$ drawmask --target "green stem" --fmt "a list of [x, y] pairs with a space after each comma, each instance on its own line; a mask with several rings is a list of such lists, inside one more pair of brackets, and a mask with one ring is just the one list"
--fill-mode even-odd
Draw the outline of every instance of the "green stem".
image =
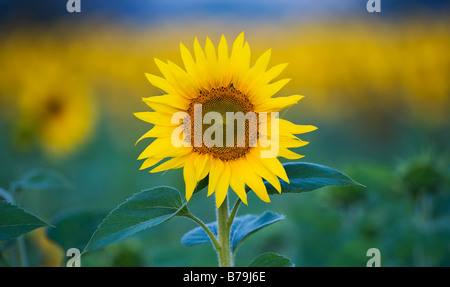
[[240, 198], [238, 198], [233, 208], [229, 218], [228, 221], [228, 225], [231, 227], [234, 221], [234, 219], [235, 217], [241, 202], [242, 202]]
[[[229, 218], [228, 219], [228, 224], [231, 231], [231, 229], [232, 225], [234, 221], [236, 214], [242, 201], [240, 198], [238, 198], [233, 208]], [[233, 251], [231, 255], [231, 262], [232, 266], [234, 265], [235, 257], [235, 251]]]
[[220, 206], [217, 211], [218, 233], [220, 248], [218, 251], [219, 265], [221, 267], [228, 267], [232, 266], [231, 260], [230, 243], [230, 229], [231, 225], [229, 225], [229, 221], [228, 198], [225, 198], [224, 202]]
[[199, 219], [193, 215], [189, 213], [187, 213], [186, 216], [195, 222], [202, 228], [203, 228], [210, 238], [217, 252], [220, 250], [220, 246], [219, 243], [214, 235], [206, 225]]
[[17, 237], [17, 247], [19, 266], [22, 267], [27, 267], [28, 265], [27, 253], [26, 251], [25, 242], [23, 236], [24, 235]]
[[[25, 243], [23, 235], [17, 238], [17, 254], [19, 266], [23, 267], [27, 267], [28, 265], [27, 251], [26, 250]], [[12, 188], [11, 189], [13, 193], [13, 202], [17, 205], [19, 206], [20, 201], [23, 190], [18, 184], [13, 184]]]

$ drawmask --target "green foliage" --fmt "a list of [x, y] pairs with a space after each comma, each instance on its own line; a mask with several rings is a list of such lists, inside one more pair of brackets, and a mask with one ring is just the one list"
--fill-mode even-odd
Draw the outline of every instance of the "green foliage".
[[0, 200], [4, 200], [11, 203], [13, 202], [13, 198], [10, 193], [9, 193], [3, 189], [1, 187], [0, 189]]
[[[312, 163], [302, 162], [296, 162], [294, 163], [287, 163], [283, 164], [287, 175], [289, 179], [289, 183], [280, 180], [281, 190], [281, 194], [286, 193], [297, 193], [310, 191], [331, 185], [352, 186], [360, 184], [341, 172], [325, 166]], [[269, 194], [279, 194], [277, 190], [269, 183], [265, 181], [266, 188]]]
[[85, 248], [83, 252], [108, 244], [115, 242], [148, 228], [155, 226], [168, 220], [177, 215], [182, 215], [187, 212], [187, 208], [182, 202], [180, 193], [174, 188], [161, 186], [142, 191], [132, 196], [109, 213], [109, 214], [98, 227]]
[[[262, 215], [258, 216], [249, 214], [237, 217], [235, 219], [231, 227], [230, 242], [232, 252], [235, 252], [240, 244], [250, 235], [261, 229], [282, 220], [286, 217], [266, 210]], [[184, 234], [181, 240], [181, 243], [186, 246], [193, 246], [202, 243], [211, 242], [211, 240], [206, 233], [200, 226]], [[215, 221], [206, 225], [217, 238], [217, 221]]]
[[252, 260], [248, 267], [294, 267], [294, 265], [291, 261], [291, 260], [278, 254], [274, 253], [265, 253], [258, 256]]
[[54, 217], [50, 222], [50, 223], [56, 227], [47, 229], [47, 236], [53, 241], [57, 243], [65, 250], [72, 248], [76, 248], [82, 250], [88, 242], [90, 238], [107, 214], [105, 211], [93, 210], [81, 208], [79, 209], [64, 211]]
[[429, 154], [425, 153], [413, 158], [408, 161], [403, 163], [399, 170], [400, 184], [404, 192], [410, 193], [414, 196], [420, 196], [426, 193], [439, 193], [445, 184], [445, 181], [447, 169], [445, 159], [438, 159]]
[[52, 189], [63, 189], [71, 187], [71, 185], [67, 179], [60, 173], [53, 170], [39, 168], [30, 171], [23, 176], [17, 181], [12, 182], [11, 186], [11, 190], [23, 190], [38, 191]]
[[[85, 248], [84, 252], [99, 247], [121, 240], [143, 230], [167, 221], [175, 216], [184, 216], [190, 218], [200, 226], [186, 233], [181, 239], [181, 243], [186, 246], [193, 246], [201, 243], [212, 242], [217, 252], [224, 247], [219, 242], [223, 239], [218, 239], [218, 221], [204, 225], [198, 218], [189, 213], [185, 203], [183, 204], [180, 193], [176, 189], [169, 187], [156, 187], [136, 194], [120, 205], [109, 214], [97, 228]], [[282, 194], [309, 191], [330, 185], [353, 186], [362, 186], [349, 177], [338, 171], [325, 166], [309, 163], [289, 163], [284, 166], [291, 183], [281, 182]], [[241, 216], [227, 218], [228, 229], [223, 229], [230, 233], [230, 252], [235, 254], [238, 247], [247, 237], [259, 230], [285, 218], [285, 216], [274, 213], [269, 210], [259, 216], [249, 214]], [[262, 255], [251, 263], [255, 266], [293, 266], [289, 259], [271, 253]], [[208, 186], [208, 176], [198, 183], [194, 194]], [[53, 236], [58, 241], [65, 237], [65, 231], [53, 232]], [[266, 183], [269, 195], [277, 193], [273, 187]], [[74, 220], [70, 217], [61, 219], [62, 222]], [[79, 215], [79, 220], [84, 221], [84, 215]]]
[[12, 239], [36, 229], [41, 227], [50, 226], [40, 219], [30, 213], [27, 212], [17, 206], [12, 204], [5, 201], [0, 201], [0, 240], [8, 240]]

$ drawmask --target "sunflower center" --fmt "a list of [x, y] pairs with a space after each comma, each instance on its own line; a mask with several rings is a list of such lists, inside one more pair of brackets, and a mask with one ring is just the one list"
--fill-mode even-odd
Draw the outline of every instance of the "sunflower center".
[[[253, 145], [254, 141], [257, 136], [257, 114], [253, 111], [254, 107], [247, 97], [231, 85], [225, 87], [213, 88], [209, 90], [200, 91], [200, 95], [196, 98], [192, 100], [187, 111], [191, 120], [191, 142], [195, 152], [202, 154], [209, 154], [224, 161], [234, 160], [245, 156]], [[196, 120], [196, 116], [200, 116], [199, 111], [201, 107], [201, 120]], [[210, 115], [214, 115], [213, 120], [208, 120]], [[198, 138], [202, 139], [200, 146], [198, 143]], [[212, 136], [207, 138], [206, 134]]]
[[46, 101], [45, 106], [46, 114], [50, 116], [56, 116], [60, 115], [63, 111], [64, 107], [62, 102], [61, 101], [61, 100], [54, 96], [52, 96]]

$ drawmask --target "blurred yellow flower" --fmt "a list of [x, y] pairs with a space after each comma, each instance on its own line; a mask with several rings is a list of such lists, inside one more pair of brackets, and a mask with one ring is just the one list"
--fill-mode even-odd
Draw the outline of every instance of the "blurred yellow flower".
[[51, 156], [60, 157], [68, 154], [75, 150], [80, 144], [84, 143], [91, 133], [96, 123], [96, 112], [94, 102], [85, 83], [76, 74], [68, 73], [63, 66], [54, 63], [44, 62], [40, 68], [22, 76], [23, 85], [18, 100], [18, 110], [19, 114], [18, 133], [19, 144], [30, 144], [34, 139], [38, 141], [46, 153]]
[[[261, 200], [270, 202], [263, 178], [272, 184], [281, 193], [279, 178], [289, 183], [287, 175], [277, 156], [289, 159], [296, 159], [303, 157], [287, 149], [303, 146], [308, 143], [293, 135], [311, 131], [317, 128], [307, 125], [296, 125], [284, 119], [279, 119], [279, 139], [276, 144], [279, 152], [273, 156], [262, 156], [262, 151], [267, 151], [268, 140], [273, 134], [272, 126], [268, 129], [269, 124], [261, 119], [263, 113], [278, 112], [298, 102], [303, 96], [297, 95], [272, 98], [290, 79], [275, 80], [288, 64], [279, 64], [267, 70], [271, 52], [270, 48], [258, 58], [253, 66], [249, 65], [251, 53], [248, 43], [244, 41], [244, 36], [242, 32], [234, 42], [230, 56], [225, 36], [221, 38], [217, 51], [208, 37], [203, 51], [196, 37], [194, 44], [195, 61], [188, 49], [181, 43], [181, 55], [186, 71], [170, 61], [165, 63], [155, 58], [156, 64], [163, 74], [164, 78], [149, 74], [145, 74], [151, 83], [168, 94], [143, 99], [154, 112], [135, 113], [136, 117], [155, 126], [141, 138], [156, 138], [141, 154], [138, 159], [146, 159], [140, 169], [150, 168], [167, 158], [171, 158], [150, 171], [156, 172], [183, 167], [183, 171], [186, 188], [186, 199], [189, 200], [198, 182], [209, 174], [208, 196], [215, 192], [217, 209], [221, 206], [227, 195], [230, 186], [243, 202], [247, 204], [246, 184], [250, 187]], [[236, 139], [236, 131], [233, 127], [235, 137], [229, 142], [222, 137], [219, 141], [198, 143], [196, 137], [204, 138], [211, 127], [203, 133], [201, 129], [197, 132], [197, 116], [205, 119], [208, 113], [222, 116], [237, 113], [256, 115], [254, 125], [266, 126], [258, 131], [257, 144], [252, 145], [252, 123], [246, 123], [244, 136], [240, 139]], [[189, 145], [175, 146], [172, 134], [184, 124], [188, 125], [187, 129], [191, 131], [183, 140]], [[183, 123], [173, 123], [173, 116], [180, 111], [188, 116], [181, 118]], [[218, 125], [225, 130], [229, 132], [227, 123], [214, 121], [214, 126]], [[203, 106], [203, 112], [197, 113], [196, 106]], [[215, 131], [215, 140], [219, 137]]]
[[43, 150], [46, 155], [53, 158], [60, 158], [70, 154], [83, 144], [91, 135], [97, 119], [95, 100], [92, 94], [93, 87], [86, 72], [89, 68], [84, 60], [83, 50], [66, 39], [62, 41], [60, 31], [45, 31], [38, 37], [31, 31], [17, 30], [5, 35], [4, 41], [0, 47], [0, 60], [4, 66], [0, 71], [0, 100], [2, 111], [2, 117], [11, 122], [15, 130], [15, 146], [20, 149], [28, 148], [33, 144], [37, 143]]
[[65, 254], [61, 247], [55, 243], [50, 240], [47, 236], [44, 228], [39, 228], [27, 234], [32, 240], [32, 241], [36, 246], [40, 254], [39, 262], [39, 266], [52, 267], [61, 267], [63, 260]]

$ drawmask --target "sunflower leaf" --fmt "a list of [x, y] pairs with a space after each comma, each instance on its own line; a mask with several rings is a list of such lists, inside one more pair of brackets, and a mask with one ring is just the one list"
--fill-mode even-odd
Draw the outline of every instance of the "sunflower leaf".
[[41, 227], [50, 226], [40, 219], [33, 215], [25, 211], [17, 206], [10, 203], [2, 200], [0, 203], [0, 240], [8, 240], [12, 239], [36, 229]]
[[0, 187], [0, 200], [4, 200], [10, 203], [14, 203], [12, 202], [14, 201], [12, 195], [8, 192]]
[[[265, 211], [262, 215], [249, 215], [251, 214], [236, 217], [231, 228], [230, 241], [230, 245], [232, 252], [235, 252], [240, 244], [250, 235], [259, 230], [267, 226], [284, 219], [286, 217], [269, 211]], [[193, 246], [202, 243], [211, 242], [211, 240], [205, 231], [201, 227], [197, 227], [186, 233], [181, 239], [181, 243], [186, 246]], [[206, 225], [217, 238], [217, 222], [213, 222]]]
[[252, 262], [247, 266], [250, 267], [294, 267], [294, 265], [291, 261], [291, 260], [285, 257], [275, 253], [263, 253], [265, 254], [261, 254], [252, 260]]
[[72, 187], [71, 183], [61, 174], [53, 170], [40, 168], [37, 168], [26, 173], [20, 180], [11, 183], [12, 190], [18, 190], [16, 189], [25, 190], [38, 190], [36, 191], [51, 189], [63, 189]]
[[83, 208], [76, 208], [78, 209], [65, 210], [55, 216], [50, 222], [56, 228], [47, 229], [46, 233], [49, 238], [61, 246], [65, 250], [72, 248], [76, 248], [80, 250], [84, 248], [89, 240], [91, 235], [94, 233], [97, 227], [102, 221], [108, 213], [108, 212], [101, 210], [95, 210]]
[[138, 232], [152, 227], [167, 221], [175, 216], [184, 216], [188, 211], [185, 203], [183, 203], [179, 191], [171, 187], [161, 186], [139, 192], [128, 199], [113, 210], [109, 214], [97, 228], [88, 243], [83, 252], [108, 244], [115, 242], [132, 235]]
[[[280, 180], [281, 189], [281, 193], [300, 193], [314, 190], [331, 185], [350, 186], [361, 185], [343, 173], [329, 167], [313, 163], [299, 162], [294, 163], [287, 163], [283, 164], [290, 183]], [[279, 194], [277, 190], [268, 182], [264, 181], [269, 195], [275, 194]], [[250, 190], [247, 186], [247, 191]]]

